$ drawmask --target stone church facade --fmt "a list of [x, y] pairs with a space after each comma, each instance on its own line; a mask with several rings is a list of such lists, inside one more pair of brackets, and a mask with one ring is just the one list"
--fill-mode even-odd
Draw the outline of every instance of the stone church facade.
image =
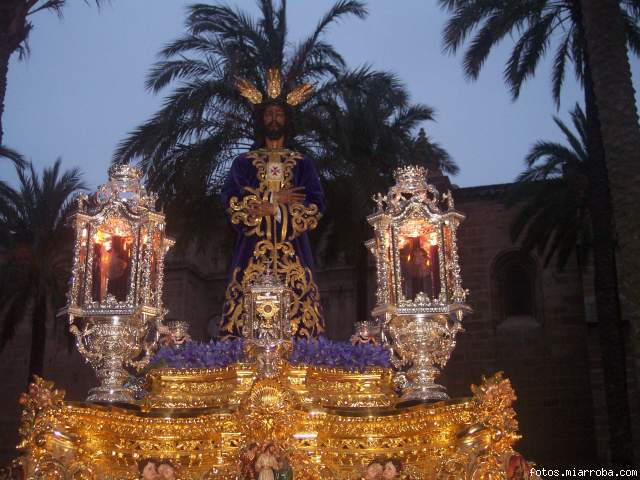
[[[518, 396], [515, 406], [523, 436], [518, 450], [542, 467], [560, 467], [601, 466], [607, 463], [608, 431], [591, 272], [580, 270], [574, 260], [560, 273], [551, 267], [544, 269], [535, 255], [523, 252], [510, 240], [509, 227], [513, 212], [506, 208], [503, 201], [508, 184], [454, 189], [456, 209], [468, 216], [459, 229], [459, 252], [464, 286], [470, 290], [469, 302], [474, 313], [467, 316], [455, 350], [441, 380], [452, 397], [468, 396], [470, 383], [480, 383], [482, 375], [502, 370], [512, 382]], [[210, 339], [220, 316], [227, 279], [228, 242], [213, 238], [206, 252], [191, 251], [169, 257], [166, 268], [165, 299], [171, 318], [190, 321], [193, 339]], [[20, 410], [17, 397], [25, 388], [30, 336], [29, 327], [24, 325], [0, 356], [0, 374], [3, 379], [3, 392], [0, 398], [0, 466], [14, 456]], [[352, 324], [356, 319], [356, 275], [350, 264], [320, 265], [316, 274], [327, 324], [327, 336], [336, 339], [347, 339], [352, 332]], [[58, 326], [49, 326], [45, 376], [67, 391], [67, 398], [81, 400], [95, 381], [94, 374], [69, 342], [63, 321]], [[628, 362], [629, 392], [635, 437], [640, 439], [636, 377], [633, 364]], [[369, 304], [373, 307], [375, 278], [371, 267]], [[635, 440], [637, 459], [640, 455]]]

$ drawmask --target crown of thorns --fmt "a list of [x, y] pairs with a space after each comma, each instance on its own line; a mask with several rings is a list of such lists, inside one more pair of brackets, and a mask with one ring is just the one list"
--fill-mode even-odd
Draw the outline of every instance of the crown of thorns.
[[[235, 85], [240, 95], [247, 99], [252, 105], [258, 105], [263, 103], [265, 96], [270, 100], [275, 100], [279, 99], [283, 96], [282, 87], [282, 76], [279, 68], [268, 68], [266, 78], [266, 94], [264, 94], [250, 81], [241, 77], [236, 77]], [[314, 90], [313, 86], [308, 83], [303, 83], [284, 95], [284, 99], [289, 106], [296, 106], [304, 102], [310, 97]]]

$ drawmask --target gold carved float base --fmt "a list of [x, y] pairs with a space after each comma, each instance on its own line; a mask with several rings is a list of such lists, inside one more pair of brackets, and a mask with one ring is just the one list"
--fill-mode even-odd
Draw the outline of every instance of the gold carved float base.
[[141, 406], [117, 407], [65, 401], [63, 391], [55, 390], [52, 383], [38, 378], [21, 400], [24, 407], [21, 430], [20, 456], [13, 466], [22, 468], [27, 478], [59, 479], [139, 479], [146, 459], [170, 464], [177, 479], [240, 479], [248, 453], [270, 449], [286, 460], [290, 477], [297, 479], [361, 479], [368, 463], [379, 458], [401, 460], [402, 467], [399, 478], [464, 480], [507, 478], [507, 470], [518, 456], [512, 447], [519, 437], [512, 403], [516, 399], [510, 383], [500, 373], [472, 387], [473, 397], [443, 402], [400, 407], [391, 387], [391, 371], [374, 368], [363, 373], [351, 373], [333, 369], [287, 366], [274, 378], [257, 379], [251, 365], [240, 365], [214, 370], [159, 370], [150, 374], [150, 391]]

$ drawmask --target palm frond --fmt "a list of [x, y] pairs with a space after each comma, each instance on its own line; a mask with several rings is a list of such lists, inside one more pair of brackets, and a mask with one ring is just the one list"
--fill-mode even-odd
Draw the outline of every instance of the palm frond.
[[[36, 0], [31, 8], [26, 15], [32, 15], [41, 11], [49, 11], [55, 13], [58, 17], [62, 18], [63, 14], [64, 7], [66, 6], [67, 0], [47, 0], [40, 4], [38, 0]], [[84, 3], [88, 5], [93, 2], [99, 9], [105, 2], [105, 0], [95, 0], [91, 2], [88, 0], [84, 0]], [[106, 0], [108, 3], [111, 0]]]
[[567, 57], [568, 59], [571, 37], [569, 34], [561, 43], [557, 49], [554, 58], [552, 76], [552, 95], [558, 109], [560, 106], [562, 86], [564, 82]]
[[554, 121], [564, 134], [568, 145], [545, 141], [537, 141], [531, 149], [525, 159], [526, 170], [521, 173], [511, 189], [507, 198], [507, 206], [517, 209], [510, 228], [513, 241], [520, 241], [523, 249], [527, 250], [536, 249], [546, 267], [555, 257], [557, 269], [564, 268], [573, 253], [579, 253], [577, 259], [581, 262], [588, 258], [591, 234], [588, 207], [589, 189], [587, 171], [589, 160], [585, 143], [586, 119], [579, 105], [576, 105], [571, 114], [577, 134], [572, 131], [561, 121], [554, 116]]
[[51, 167], [47, 167], [39, 175], [31, 163], [16, 171], [18, 178], [17, 186], [0, 185], [0, 247], [3, 251], [0, 261], [0, 321], [2, 325], [0, 332], [0, 349], [10, 340], [19, 324], [34, 315], [32, 304], [37, 299], [48, 299], [49, 305], [46, 311], [54, 311], [61, 307], [64, 299], [70, 274], [72, 235], [70, 229], [66, 224], [66, 218], [71, 210], [73, 195], [85, 188], [78, 168], [61, 172], [61, 161], [57, 160]]
[[512, 96], [515, 100], [518, 98], [523, 82], [529, 77], [533, 75], [540, 59], [544, 55], [549, 43], [549, 38], [551, 29], [556, 17], [556, 11], [546, 15], [525, 31], [517, 43], [508, 62], [505, 72], [505, 79], [511, 89]]
[[[308, 38], [301, 42], [292, 56], [285, 80], [288, 84], [297, 79], [304, 79], [304, 66], [317, 41], [330, 24], [336, 22], [349, 15], [353, 15], [361, 19], [365, 18], [368, 12], [364, 3], [357, 0], [338, 0], [333, 6], [322, 18], [317, 25], [315, 29]], [[342, 68], [345, 64], [341, 62], [336, 64]]]
[[16, 167], [21, 169], [25, 167], [27, 162], [21, 154], [14, 150], [4, 145], [0, 145], [0, 157], [5, 158], [11, 161]]

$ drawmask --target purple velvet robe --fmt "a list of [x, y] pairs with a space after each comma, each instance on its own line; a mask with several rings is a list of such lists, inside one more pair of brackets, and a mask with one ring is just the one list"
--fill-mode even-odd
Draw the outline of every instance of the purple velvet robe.
[[[240, 335], [240, 326], [237, 320], [230, 321], [229, 317], [241, 300], [237, 293], [242, 283], [244, 273], [250, 263], [255, 259], [254, 250], [258, 241], [263, 239], [254, 234], [246, 234], [250, 229], [242, 223], [233, 225], [237, 232], [237, 237], [233, 253], [223, 317], [221, 321], [220, 335]], [[288, 241], [293, 245], [297, 259], [307, 273], [310, 292], [301, 291], [295, 292], [299, 301], [304, 301], [308, 308], [311, 303], [321, 323], [313, 328], [300, 328], [297, 333], [306, 336], [320, 334], [324, 327], [317, 289], [313, 276], [313, 257], [307, 232], [305, 231]], [[249, 154], [242, 154], [234, 160], [220, 195], [224, 206], [228, 209], [233, 198], [240, 200], [246, 195], [250, 194], [245, 187], [256, 189], [260, 187], [258, 172], [253, 159]], [[303, 193], [306, 197], [304, 203], [305, 207], [315, 204], [320, 215], [325, 209], [324, 193], [318, 175], [311, 159], [302, 155], [293, 167], [292, 187], [304, 187]], [[292, 324], [296, 321], [302, 322], [302, 318], [292, 318]], [[292, 226], [291, 220], [288, 227], [290, 234]], [[300, 317], [305, 312], [300, 311]]]

